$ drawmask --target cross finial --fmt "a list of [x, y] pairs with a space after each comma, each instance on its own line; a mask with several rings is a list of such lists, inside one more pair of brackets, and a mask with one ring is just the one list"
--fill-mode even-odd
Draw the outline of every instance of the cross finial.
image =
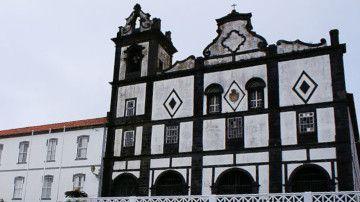
[[236, 5], [235, 3], [231, 5], [233, 8], [233, 10], [236, 10], [237, 3]]

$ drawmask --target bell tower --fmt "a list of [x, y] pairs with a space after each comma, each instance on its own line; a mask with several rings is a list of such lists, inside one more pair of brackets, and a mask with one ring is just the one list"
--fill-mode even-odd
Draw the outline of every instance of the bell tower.
[[115, 67], [116, 71], [118, 67], [118, 71], [116, 75], [118, 80], [122, 80], [135, 79], [141, 77], [150, 76], [162, 71], [170, 67], [172, 63], [172, 56], [177, 51], [171, 41], [171, 33], [169, 32], [161, 33], [161, 20], [157, 18], [150, 19], [150, 14], [142, 12], [140, 4], [136, 4], [133, 11], [127, 19], [126, 17], [126, 25], [119, 27], [119, 31], [116, 38], [111, 39], [115, 42], [117, 49], [121, 49], [116, 53], [115, 58], [118, 62]]

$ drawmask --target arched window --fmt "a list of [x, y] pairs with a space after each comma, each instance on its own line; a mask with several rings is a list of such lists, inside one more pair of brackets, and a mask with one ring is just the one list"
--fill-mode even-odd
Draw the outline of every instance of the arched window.
[[223, 92], [223, 89], [221, 85], [219, 84], [213, 83], [208, 86], [205, 91], [205, 95], [207, 96], [207, 113], [210, 114], [215, 113], [219, 113], [221, 112], [221, 108], [222, 102], [221, 96]]
[[230, 169], [222, 173], [218, 178], [213, 189], [213, 193], [216, 194], [244, 194], [257, 193], [258, 191], [258, 186], [248, 172], [244, 170], [236, 168], [232, 169]]
[[141, 65], [143, 56], [142, 51], [145, 48], [141, 46], [136, 44], [134, 45], [132, 45], [124, 51], [126, 55], [125, 61], [126, 59], [126, 77], [128, 78], [132, 78], [137, 77], [141, 75]]
[[264, 108], [264, 89], [266, 85], [264, 81], [260, 78], [252, 78], [247, 82], [245, 87], [248, 92], [248, 109], [253, 109]]
[[305, 191], [319, 192], [334, 191], [333, 187], [334, 187], [329, 175], [328, 174], [323, 168], [317, 165], [303, 165], [305, 166], [301, 166], [294, 170], [290, 177], [287, 188], [287, 192], [307, 192]]
[[138, 191], [138, 189], [137, 178], [133, 175], [128, 173], [124, 173], [115, 178], [113, 182], [112, 191], [112, 196], [133, 196], [137, 195]]
[[169, 195], [169, 196], [174, 195], [187, 195], [188, 187], [182, 175], [178, 172], [169, 170], [170, 171], [166, 171], [160, 175], [157, 179], [153, 188], [152, 189], [152, 195], [160, 196], [164, 196]]

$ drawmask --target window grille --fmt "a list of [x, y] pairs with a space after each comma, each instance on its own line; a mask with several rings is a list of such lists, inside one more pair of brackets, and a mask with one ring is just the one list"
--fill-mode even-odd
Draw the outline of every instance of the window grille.
[[50, 199], [51, 197], [51, 189], [53, 181], [53, 176], [47, 175], [48, 176], [44, 176], [43, 180], [43, 184], [41, 198], [44, 199]]
[[47, 153], [46, 160], [49, 161], [55, 161], [56, 152], [57, 140], [58, 139], [49, 139], [47, 142]]
[[27, 142], [20, 142], [19, 149], [18, 163], [26, 163], [27, 159], [27, 155], [29, 144], [29, 142], [25, 141]]
[[179, 126], [166, 126], [165, 145], [166, 144], [176, 144], [178, 143], [179, 135]]
[[85, 159], [87, 156], [87, 151], [89, 139], [89, 136], [80, 136], [79, 138], [78, 136], [77, 147], [77, 159]]
[[220, 98], [221, 100], [220, 96], [216, 95], [213, 95], [209, 97], [209, 113], [216, 113], [220, 112]]
[[133, 147], [135, 142], [135, 133], [132, 129], [131, 131], [125, 131], [124, 134], [124, 147]]
[[253, 90], [249, 92], [251, 93], [250, 94], [249, 97], [250, 95], [249, 105], [251, 109], [260, 108], [262, 108], [264, 105], [263, 94], [263, 90]]
[[125, 109], [125, 116], [127, 117], [131, 116], [135, 116], [136, 106], [136, 100], [134, 99], [130, 99], [132, 100], [127, 100], [125, 106], [126, 104]]
[[227, 122], [227, 138], [229, 139], [233, 139], [242, 138], [243, 136], [243, 121], [242, 117], [236, 117], [232, 118], [229, 118]]
[[298, 117], [299, 119], [299, 123], [298, 121], [299, 127], [299, 132], [303, 134], [306, 133], [316, 132], [315, 131], [315, 121], [314, 112], [308, 112], [304, 113], [299, 113]]
[[22, 198], [22, 194], [24, 181], [24, 177], [16, 177], [14, 183], [14, 187], [13, 198], [16, 199], [20, 199]]

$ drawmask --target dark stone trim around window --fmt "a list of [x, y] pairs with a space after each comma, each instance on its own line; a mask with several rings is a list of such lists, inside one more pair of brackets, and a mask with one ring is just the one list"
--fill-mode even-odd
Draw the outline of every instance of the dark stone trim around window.
[[[121, 147], [121, 156], [133, 156], [135, 153], [136, 137], [136, 127], [132, 128], [124, 128], [122, 132]], [[125, 147], [124, 145], [125, 137], [125, 132], [127, 132], [128, 131], [134, 131], [134, 142], [133, 146], [129, 147]]]
[[[226, 118], [225, 129], [226, 129], [225, 134], [226, 146], [226, 150], [232, 150], [232, 151], [236, 150], [240, 150], [244, 148], [244, 117], [242, 116], [238, 116], [240, 117], [236, 117]], [[229, 131], [229, 121], [230, 119], [234, 119], [236, 118], [240, 118], [241, 120], [240, 126], [241, 128], [240, 137], [236, 138], [230, 138], [228, 137]]]
[[[298, 144], [304, 144], [302, 145], [313, 144], [318, 143], [317, 124], [317, 117], [316, 108], [312, 109], [314, 110], [302, 109], [300, 109], [296, 111], [296, 118], [297, 136], [297, 140]], [[301, 133], [299, 127], [300, 126], [299, 121], [299, 115], [302, 113], [306, 113], [309, 112], [314, 113], [314, 132]]]
[[[125, 99], [124, 108], [124, 117], [129, 117], [136, 116], [137, 106], [137, 98], [127, 98], [129, 99]], [[134, 115], [129, 116], [129, 115], [126, 114], [127, 110], [127, 102], [129, 101], [133, 101], [131, 100], [135, 101], [134, 111]]]

